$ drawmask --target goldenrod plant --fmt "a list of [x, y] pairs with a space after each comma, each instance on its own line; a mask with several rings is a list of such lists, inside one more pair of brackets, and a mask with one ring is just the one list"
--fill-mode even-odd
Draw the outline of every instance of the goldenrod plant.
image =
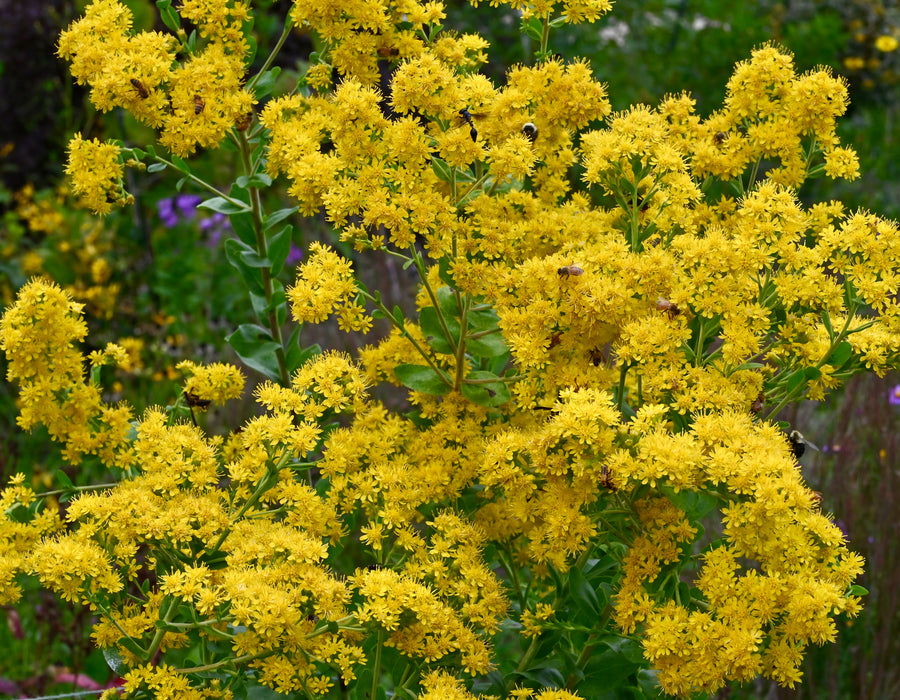
[[[512, 2], [537, 50], [532, 63], [513, 67], [500, 87], [478, 73], [490, 49], [480, 36], [446, 30], [442, 3], [376, 0], [296, 2], [261, 69], [251, 74], [253, 10], [243, 0], [158, 0], [166, 32], [133, 32], [128, 8], [116, 0], [98, 0], [60, 37], [59, 50], [99, 110], [124, 109], [158, 132], [158, 142], [137, 145], [73, 137], [68, 168], [73, 190], [97, 213], [128, 203], [123, 167], [174, 172], [181, 187], [208, 197], [199, 207], [229, 216], [234, 232], [224, 249], [248, 288], [248, 321], [227, 337], [244, 364], [266, 378], [252, 389], [260, 414], [223, 435], [202, 429], [197, 414], [241, 394], [246, 379], [238, 367], [185, 360], [183, 392], [168, 406], [136, 412], [103, 399], [104, 366], [128, 360], [116, 343], [84, 356], [78, 346], [87, 333], [82, 306], [51, 282], [33, 278], [2, 317], [0, 344], [19, 389], [21, 428], [44, 425], [71, 465], [97, 458], [110, 470], [108, 484], [76, 484], [63, 477], [55, 490], [38, 493], [16, 476], [0, 496], [0, 603], [15, 603], [25, 574], [97, 616], [92, 638], [125, 683], [105, 698], [266, 698], [263, 688], [303, 698], [576, 698], [693, 697], [761, 676], [794, 687], [806, 647], [835, 641], [837, 617], [857, 615], [865, 590], [854, 584], [864, 565], [803, 479], [782, 409], [804, 398], [821, 399], [854, 374], [898, 367], [900, 234], [895, 223], [832, 201], [806, 206], [797, 191], [809, 177], [856, 178], [858, 159], [834, 134], [847, 105], [847, 85], [824, 69], [798, 74], [788, 52], [767, 44], [735, 68], [722, 108], [702, 119], [688, 94], [614, 113], [587, 61], [562, 62], [551, 39], [568, 24], [594, 21], [612, 8], [608, 1]], [[406, 316], [360, 282], [352, 266], [375, 255], [394, 256], [418, 274], [416, 313]], [[385, 318], [393, 330], [355, 356], [299, 345], [299, 328], [334, 316], [351, 332]], [[302, 82], [274, 96], [278, 49], [293, 30], [312, 33], [318, 48]], [[288, 289], [278, 282], [299, 217], [323, 213], [334, 230], [334, 243], [312, 245]], [[207, 182], [185, 158], [225, 144], [237, 150], [243, 170], [231, 183]], [[295, 206], [269, 212], [263, 194], [283, 183]], [[404, 396], [402, 409], [375, 398], [381, 384]]]

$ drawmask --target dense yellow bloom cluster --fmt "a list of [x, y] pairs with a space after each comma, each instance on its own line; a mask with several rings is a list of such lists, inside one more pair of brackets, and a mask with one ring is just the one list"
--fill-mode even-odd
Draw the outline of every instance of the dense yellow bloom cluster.
[[222, 403], [230, 399], [237, 398], [241, 396], [244, 386], [244, 377], [241, 371], [235, 366], [222, 363], [215, 363], [204, 366], [198, 365], [188, 359], [179, 363], [176, 367], [188, 375], [183, 389], [189, 401], [202, 402], [202, 405], [209, 405], [205, 402]]
[[[686, 94], [611, 115], [605, 89], [586, 62], [542, 56], [534, 66], [514, 66], [501, 87], [472, 71], [484, 59], [479, 38], [440, 33], [440, 2], [295, 2], [289, 22], [316, 32], [323, 47], [301, 90], [271, 99], [260, 114], [269, 177], [284, 176], [302, 214], [323, 212], [343, 242], [404, 258], [421, 276], [416, 320], [391, 312], [355, 278], [351, 264], [326, 245], [314, 244], [282, 300], [298, 323], [317, 323], [336, 313], [344, 329], [368, 330], [367, 301], [395, 325], [390, 335], [360, 352], [361, 364], [335, 351], [288, 363], [292, 343], [279, 347], [280, 379], [255, 388], [261, 412], [229, 436], [213, 436], [157, 407], [135, 420], [127, 409], [103, 405], [73, 344], [86, 334], [79, 306], [53, 286], [36, 280], [25, 288], [0, 325], [0, 343], [22, 388], [21, 426], [45, 424], [73, 462], [91, 453], [126, 473], [117, 486], [80, 494], [66, 507], [66, 531], [53, 518], [0, 522], [0, 596], [15, 599], [14, 572], [27, 570], [69, 599], [107, 602], [93, 636], [129, 665], [126, 692], [136, 695], [176, 687], [187, 696], [220, 697], [223, 689], [202, 672], [245, 674], [280, 692], [322, 696], [356, 680], [363, 661], [377, 690], [382, 653], [409, 665], [400, 683], [418, 684], [421, 698], [473, 698], [460, 676], [492, 671], [491, 639], [508, 619], [533, 645], [498, 687], [506, 697], [570, 700], [569, 691], [515, 687], [547, 638], [574, 688], [590, 659], [569, 654], [575, 643], [630, 636], [666, 693], [686, 696], [764, 674], [787, 686], [797, 683], [803, 648], [834, 639], [834, 617], [860, 609], [852, 583], [863, 567], [804, 483], [776, 414], [801, 395], [819, 399], [863, 367], [881, 372], [900, 362], [900, 232], [895, 224], [833, 202], [806, 207], [795, 190], [808, 176], [857, 177], [857, 158], [836, 137], [835, 121], [847, 108], [846, 85], [824, 70], [797, 75], [789, 54], [767, 45], [735, 69], [722, 109], [701, 120]], [[247, 3], [189, 0], [180, 8], [207, 43], [178, 63], [177, 42], [167, 35], [130, 33], [130, 15], [114, 0], [98, 0], [59, 42], [101, 110], [121, 105], [161, 131], [160, 142], [178, 155], [213, 145], [253, 104], [243, 87]], [[237, 396], [244, 384], [236, 368], [187, 362], [184, 401], [192, 407]], [[529, 23], [592, 21], [610, 8], [606, 0], [538, 4], [513, 1]], [[112, 150], [90, 143], [76, 152], [105, 166], [82, 176], [84, 194], [99, 202], [118, 181]], [[370, 385], [384, 382], [411, 390], [402, 414], [368, 395]], [[210, 663], [174, 668], [155, 662], [156, 652], [191, 646]], [[3, 493], [2, 502], [19, 509], [35, 496], [19, 482]], [[125, 349], [112, 345], [90, 357], [93, 365], [127, 362]], [[271, 307], [278, 306], [269, 277], [259, 276]], [[272, 311], [270, 337], [285, 320]], [[715, 532], [712, 544], [702, 535], [701, 520]], [[344, 77], [332, 90], [332, 68]]]
[[65, 170], [71, 179], [73, 191], [83, 205], [98, 214], [108, 214], [112, 209], [113, 204], [123, 205], [132, 201], [129, 195], [124, 192], [123, 181], [124, 168], [120, 156], [120, 148], [112, 143], [101, 143], [98, 139], [84, 140], [80, 134], [76, 134], [69, 144], [69, 159]]
[[[249, 5], [243, 2], [187, 0], [180, 8], [184, 17], [195, 22], [205, 40], [205, 44], [178, 62], [179, 44], [174, 36], [159, 32], [133, 32], [131, 11], [118, 0], [96, 0], [87, 7], [83, 18], [75, 22], [60, 36], [58, 54], [71, 62], [71, 70], [78, 83], [90, 85], [92, 103], [103, 112], [122, 106], [147, 125], [160, 130], [160, 143], [176, 155], [189, 155], [197, 149], [215, 147], [234, 124], [251, 110], [255, 98], [242, 88], [248, 44], [242, 30], [242, 23], [249, 18]], [[85, 177], [86, 171], [73, 148], [68, 171], [76, 178]], [[95, 186], [90, 188], [90, 205], [98, 212], [102, 211]]]

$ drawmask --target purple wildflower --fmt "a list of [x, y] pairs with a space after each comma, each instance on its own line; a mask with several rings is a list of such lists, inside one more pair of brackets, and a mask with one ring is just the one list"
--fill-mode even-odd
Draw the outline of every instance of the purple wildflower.
[[894, 405], [900, 405], [900, 383], [892, 388], [889, 394], [889, 404]]
[[160, 219], [167, 228], [173, 228], [178, 222], [179, 218], [174, 207], [174, 198], [162, 198], [157, 203], [157, 209]]
[[296, 245], [295, 243], [291, 242], [290, 249], [286, 260], [286, 264], [291, 265], [295, 265], [299, 263], [304, 257], [304, 253], [303, 249]]
[[175, 204], [184, 219], [192, 219], [196, 214], [196, 208], [204, 199], [198, 195], [183, 194], [175, 197]]

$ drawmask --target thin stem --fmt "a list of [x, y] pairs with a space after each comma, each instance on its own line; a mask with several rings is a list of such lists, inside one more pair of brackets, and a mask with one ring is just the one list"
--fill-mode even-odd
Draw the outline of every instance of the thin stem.
[[212, 671], [231, 665], [235, 665], [246, 662], [270, 656], [278, 652], [278, 649], [274, 649], [254, 654], [249, 654], [232, 658], [228, 658], [218, 662], [201, 666], [182, 669], [178, 669], [179, 673], [184, 674], [188, 674]]
[[468, 295], [464, 299], [458, 291], [454, 290], [457, 302], [461, 312], [460, 323], [461, 330], [459, 342], [456, 351], [456, 374], [454, 382], [454, 389], [459, 390], [465, 373], [465, 350], [466, 346], [465, 339], [465, 331], [467, 326], [468, 304]]
[[109, 483], [81, 486], [76, 486], [66, 489], [60, 489], [39, 493], [34, 495], [34, 498], [42, 498], [67, 493], [74, 491], [83, 491], [96, 490], [115, 487], [119, 485], [118, 481], [117, 482]]
[[269, 68], [289, 35], [292, 29], [289, 15], [285, 21], [285, 25], [281, 35], [261, 68], [257, 73], [247, 84], [245, 89], [249, 92], [254, 88], [256, 84]]
[[[411, 248], [412, 258], [422, 281], [423, 286], [436, 312], [445, 337], [449, 344], [456, 350], [458, 345], [451, 334], [442, 310], [437, 299], [436, 294], [429, 283], [426, 269], [420, 253], [415, 248]], [[459, 303], [458, 292], [457, 293], [457, 302]], [[462, 337], [459, 342], [462, 343]]]
[[222, 198], [231, 204], [244, 210], [248, 211], [247, 203], [241, 200], [232, 197], [191, 173], [187, 173], [180, 169], [172, 162], [158, 155], [153, 155], [155, 160], [179, 172], [187, 179], [202, 188]]
[[374, 663], [372, 681], [371, 692], [369, 697], [374, 699], [378, 697], [377, 691], [379, 686], [381, 660], [384, 635], [383, 630], [379, 630], [377, 638], [376, 653]]
[[550, 23], [549, 12], [542, 18], [542, 32], [541, 43], [539, 51], [539, 55], [543, 58], [540, 60], [544, 60], [549, 45]]
[[447, 374], [437, 366], [428, 353], [411, 334], [407, 331], [405, 327], [397, 322], [393, 315], [382, 302], [365, 290], [360, 290], [360, 294], [367, 300], [371, 302], [379, 308], [387, 319], [388, 318], [407, 340], [414, 346], [432, 370], [436, 372], [444, 383], [451, 387], [454, 385]]
[[520, 605], [520, 609], [524, 611], [526, 607], [526, 600], [523, 594], [522, 587], [518, 575], [518, 568], [512, 566], [512, 554], [506, 545], [506, 557], [504, 557], [504, 553], [498, 550], [497, 555], [502, 565], [511, 578]]
[[[278, 321], [277, 307], [273, 306], [274, 289], [271, 271], [268, 267], [261, 267], [263, 286], [267, 304], [269, 331], [273, 340], [278, 344], [275, 352], [278, 365], [281, 384], [286, 388], [291, 388], [291, 379], [288, 369], [281, 326]], [[258, 187], [249, 187], [251, 206], [251, 213], [258, 255], [263, 258], [268, 258], [268, 246], [263, 227], [263, 212], [260, 192]], [[252, 175], [253, 171], [250, 154], [250, 145], [245, 134], [239, 132], [240, 152], [245, 173], [248, 177]]]

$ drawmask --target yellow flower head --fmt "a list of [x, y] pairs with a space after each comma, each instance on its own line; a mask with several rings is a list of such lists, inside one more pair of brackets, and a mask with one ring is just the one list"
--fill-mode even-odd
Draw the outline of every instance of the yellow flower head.
[[350, 262], [340, 257], [328, 247], [314, 242], [310, 247], [308, 258], [299, 269], [295, 285], [287, 290], [287, 296], [295, 319], [300, 323], [307, 322], [319, 323], [325, 320], [338, 305], [344, 304], [356, 296], [356, 288], [352, 268]]
[[184, 393], [188, 398], [188, 402], [194, 401], [204, 402], [200, 406], [207, 405], [209, 401], [219, 403], [234, 398], [239, 398], [244, 388], [244, 377], [241, 371], [235, 366], [224, 363], [215, 363], [208, 365], [198, 365], [189, 360], [184, 360], [176, 366], [188, 375], [184, 388]]
[[874, 42], [877, 50], [886, 53], [896, 51], [900, 43], [896, 37], [888, 35], [880, 35]]
[[123, 183], [124, 167], [122, 163], [121, 150], [116, 144], [110, 142], [102, 143], [98, 139], [84, 140], [78, 132], [68, 145], [69, 156], [65, 171], [71, 179], [73, 191], [79, 199], [80, 204], [98, 214], [106, 214], [112, 211], [113, 204], [121, 206], [131, 202], [133, 198], [125, 192]]

